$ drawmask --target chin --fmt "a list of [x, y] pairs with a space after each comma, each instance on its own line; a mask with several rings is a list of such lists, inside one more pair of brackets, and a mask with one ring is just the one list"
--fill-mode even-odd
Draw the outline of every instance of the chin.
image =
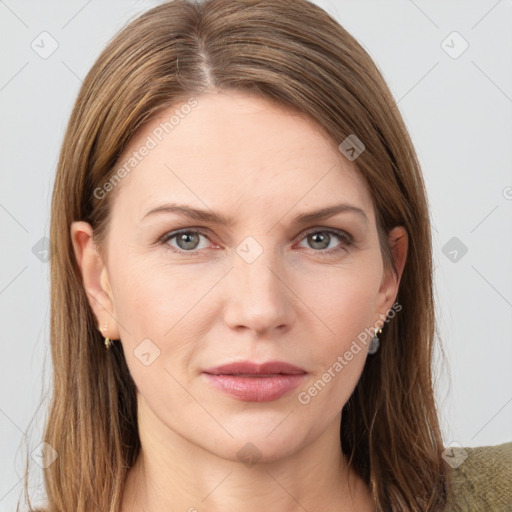
[[277, 430], [283, 426], [278, 426], [276, 430], [269, 434], [267, 429], [261, 430], [257, 430], [254, 426], [250, 429], [244, 429], [237, 432], [231, 431], [234, 437], [228, 443], [221, 446], [218, 443], [214, 448], [214, 452], [219, 456], [229, 460], [242, 462], [244, 465], [251, 466], [257, 463], [261, 463], [274, 462], [288, 457], [300, 449], [301, 445], [307, 444], [304, 438], [303, 440], [297, 438], [297, 430], [293, 433], [285, 429], [278, 433]]

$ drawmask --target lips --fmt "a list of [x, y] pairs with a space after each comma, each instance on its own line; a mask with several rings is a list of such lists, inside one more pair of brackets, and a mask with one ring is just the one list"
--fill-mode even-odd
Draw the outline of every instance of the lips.
[[246, 361], [247, 362], [237, 362], [219, 366], [205, 370], [204, 373], [215, 375], [237, 375], [260, 376], [270, 376], [279, 374], [290, 375], [294, 375], [305, 374], [306, 372], [300, 368], [289, 363], [277, 361], [272, 361], [260, 364], [250, 362]]
[[203, 372], [208, 381], [214, 388], [223, 392], [238, 400], [254, 402], [264, 402], [276, 400], [297, 387], [304, 379], [307, 373], [299, 367], [281, 361], [273, 361], [260, 364], [249, 362], [240, 362], [223, 365], [208, 369]]

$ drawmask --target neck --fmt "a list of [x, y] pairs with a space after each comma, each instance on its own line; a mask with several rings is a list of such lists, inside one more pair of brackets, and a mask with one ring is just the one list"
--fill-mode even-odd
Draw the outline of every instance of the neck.
[[137, 461], [129, 471], [124, 490], [121, 512], [167, 512], [177, 510], [190, 512], [215, 511], [224, 512], [239, 511], [242, 507], [245, 512], [277, 511], [290, 512], [320, 510], [327, 511], [373, 511], [374, 507], [369, 490], [361, 479], [348, 467], [346, 459], [342, 454], [339, 438], [340, 417], [318, 438], [300, 450], [277, 460], [261, 461], [256, 459], [252, 461], [224, 458], [190, 442], [160, 423], [160, 428], [144, 429], [143, 414], [139, 420], [141, 448]]

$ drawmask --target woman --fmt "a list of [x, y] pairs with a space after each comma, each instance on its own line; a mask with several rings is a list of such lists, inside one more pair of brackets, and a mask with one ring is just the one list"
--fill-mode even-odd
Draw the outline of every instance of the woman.
[[432, 389], [431, 357], [435, 329], [432, 292], [431, 236], [425, 188], [415, 153], [396, 104], [374, 63], [357, 42], [323, 10], [305, 1], [209, 0], [199, 3], [177, 0], [152, 9], [123, 29], [102, 53], [84, 81], [65, 136], [53, 194], [51, 234], [52, 295], [51, 330], [54, 381], [53, 400], [45, 434], [48, 511], [272, 510], [445, 511], [451, 487]]

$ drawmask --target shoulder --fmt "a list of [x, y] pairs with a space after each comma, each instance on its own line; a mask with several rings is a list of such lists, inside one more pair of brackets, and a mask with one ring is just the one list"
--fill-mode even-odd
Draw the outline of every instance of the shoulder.
[[463, 511], [467, 512], [487, 510], [497, 512], [512, 511], [512, 441], [496, 446], [487, 446], [472, 448], [446, 448], [443, 453], [443, 457], [450, 467], [449, 474], [449, 491], [447, 512]]

